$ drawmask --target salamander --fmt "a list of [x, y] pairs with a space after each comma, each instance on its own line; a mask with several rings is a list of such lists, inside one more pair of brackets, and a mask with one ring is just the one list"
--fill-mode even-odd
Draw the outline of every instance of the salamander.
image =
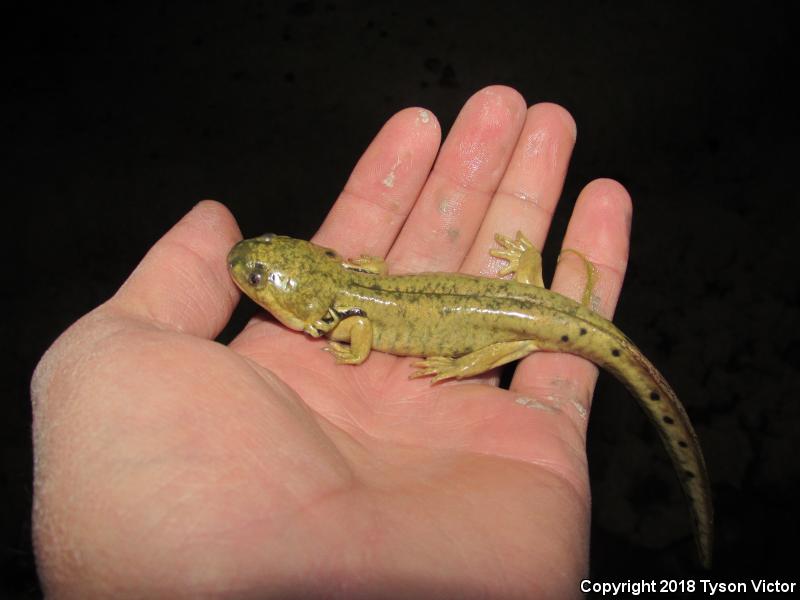
[[289, 237], [268, 234], [238, 242], [228, 254], [229, 273], [240, 289], [284, 325], [315, 337], [325, 336], [330, 340], [326, 348], [338, 363], [360, 365], [373, 350], [404, 356], [423, 357], [410, 377], [432, 377], [433, 382], [474, 376], [537, 351], [570, 353], [589, 360], [612, 374], [627, 387], [656, 427], [672, 461], [689, 502], [694, 535], [701, 564], [710, 568], [712, 550], [713, 516], [709, 480], [699, 442], [685, 410], [672, 388], [648, 359], [615, 325], [589, 308], [590, 282], [582, 304], [543, 287], [540, 254], [520, 231], [514, 239], [497, 235], [498, 247], [490, 253], [509, 262], [499, 275], [513, 274], [513, 280], [447, 273], [390, 275], [383, 259], [365, 256], [347, 261], [334, 250]]

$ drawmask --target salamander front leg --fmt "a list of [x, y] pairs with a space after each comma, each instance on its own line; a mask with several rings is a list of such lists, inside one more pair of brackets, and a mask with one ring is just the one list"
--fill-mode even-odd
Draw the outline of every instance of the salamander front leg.
[[332, 340], [324, 349], [333, 355], [337, 363], [358, 365], [364, 362], [371, 351], [373, 336], [372, 325], [368, 318], [361, 316], [353, 316], [342, 320], [332, 331], [330, 335], [334, 340], [343, 341], [349, 341], [349, 346]]
[[382, 258], [366, 255], [343, 262], [341, 265], [347, 269], [379, 275], [384, 275], [388, 273], [388, 268], [385, 262]]
[[460, 379], [474, 376], [499, 366], [519, 359], [538, 349], [534, 342], [529, 340], [507, 342], [498, 342], [457, 358], [441, 357], [431, 357], [412, 365], [420, 370], [413, 372], [410, 378], [433, 376], [433, 383], [445, 379], [451, 378]]
[[542, 272], [542, 261], [540, 253], [522, 233], [518, 231], [515, 240], [501, 234], [495, 234], [495, 241], [503, 248], [490, 250], [491, 255], [508, 261], [508, 265], [497, 273], [501, 277], [512, 273], [516, 282], [530, 284], [540, 287], [544, 287]]

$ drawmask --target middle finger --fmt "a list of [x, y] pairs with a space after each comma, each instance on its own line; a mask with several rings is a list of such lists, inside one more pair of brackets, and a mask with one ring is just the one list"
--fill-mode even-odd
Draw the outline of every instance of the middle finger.
[[480, 91], [470, 98], [461, 111], [444, 143], [423, 190], [388, 256], [388, 262], [396, 272], [444, 271], [451, 272], [457, 270], [473, 241], [487, 207], [506, 169], [524, 122], [526, 107], [524, 100], [516, 90], [502, 86], [491, 86]]
[[571, 154], [576, 138], [576, 125], [570, 114], [560, 106], [550, 103], [541, 103], [529, 108], [524, 127], [507, 170], [496, 192], [470, 252], [462, 265], [462, 270], [468, 273], [494, 276], [499, 259], [490, 257], [488, 250], [494, 246], [494, 234], [500, 233], [513, 238], [518, 230], [522, 231], [538, 250], [542, 250], [555, 208], [561, 194]]

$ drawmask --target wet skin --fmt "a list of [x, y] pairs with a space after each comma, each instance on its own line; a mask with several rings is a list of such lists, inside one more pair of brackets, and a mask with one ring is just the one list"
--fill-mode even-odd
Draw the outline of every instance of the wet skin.
[[302, 240], [269, 234], [236, 243], [228, 255], [229, 273], [243, 292], [291, 329], [331, 340], [326, 348], [340, 364], [362, 364], [372, 349], [396, 355], [425, 357], [411, 377], [432, 376], [434, 382], [475, 376], [538, 351], [571, 353], [583, 357], [609, 371], [627, 387], [655, 425], [675, 467], [690, 504], [692, 523], [701, 563], [710, 567], [713, 529], [713, 510], [704, 460], [694, 430], [679, 399], [660, 373], [616, 326], [587, 307], [593, 283], [590, 275], [582, 304], [542, 287], [540, 254], [520, 232], [515, 240], [496, 235], [500, 249], [491, 250], [492, 255], [509, 261], [501, 275], [514, 273], [513, 281], [447, 273], [388, 275], [383, 260], [367, 256], [347, 261], [334, 251]]

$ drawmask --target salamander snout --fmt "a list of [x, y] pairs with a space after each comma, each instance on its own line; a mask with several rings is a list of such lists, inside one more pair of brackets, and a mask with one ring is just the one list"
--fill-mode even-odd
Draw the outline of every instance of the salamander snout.
[[240, 241], [232, 247], [227, 256], [227, 263], [229, 270], [233, 270], [237, 265], [242, 263], [246, 257], [246, 248], [244, 241]]
[[255, 249], [259, 243], [271, 243], [277, 236], [273, 233], [266, 233], [257, 237], [249, 239], [242, 240], [233, 246], [228, 255], [227, 262], [229, 270], [233, 270], [237, 264], [240, 264], [251, 258]]

